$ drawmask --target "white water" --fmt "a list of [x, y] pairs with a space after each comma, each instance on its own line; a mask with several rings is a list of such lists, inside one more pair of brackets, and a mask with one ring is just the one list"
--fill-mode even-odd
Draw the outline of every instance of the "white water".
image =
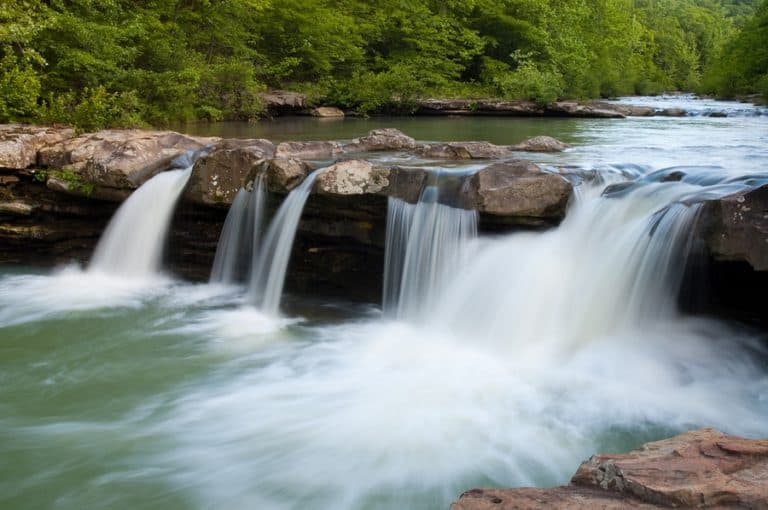
[[248, 301], [259, 308], [265, 313], [275, 316], [278, 312], [287, 269], [296, 232], [306, 200], [321, 169], [314, 172], [305, 178], [301, 185], [291, 191], [278, 210], [265, 235], [262, 248], [254, 256], [256, 257], [248, 289]]
[[455, 208], [439, 203], [439, 189], [435, 186], [428, 186], [423, 191], [418, 203], [414, 205], [391, 197], [388, 202], [387, 233], [385, 258], [383, 307], [385, 314], [404, 319], [414, 320], [431, 310], [437, 298], [459, 270], [469, 242], [477, 236], [477, 211]]
[[192, 172], [192, 166], [185, 169], [162, 172], [150, 179], [130, 195], [114, 215], [98, 243], [89, 266], [89, 272], [97, 272], [126, 277], [149, 277], [159, 272], [167, 233], [176, 203]]
[[228, 212], [218, 243], [210, 279], [211, 283], [219, 283], [232, 284], [249, 275], [252, 266], [257, 258], [260, 246], [267, 197], [264, 174], [259, 174], [253, 182], [250, 190], [243, 188], [238, 192]]

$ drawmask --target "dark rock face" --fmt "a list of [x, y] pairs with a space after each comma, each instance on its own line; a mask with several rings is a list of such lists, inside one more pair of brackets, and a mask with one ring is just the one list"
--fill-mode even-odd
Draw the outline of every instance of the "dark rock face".
[[226, 206], [230, 204], [238, 190], [253, 178], [255, 174], [267, 158], [271, 158], [275, 152], [275, 148], [271, 141], [260, 139], [252, 140], [229, 140], [218, 144], [206, 155], [198, 159], [195, 163], [185, 195], [187, 199], [202, 204], [218, 206]]
[[768, 508], [768, 440], [752, 440], [727, 435], [713, 429], [699, 429], [672, 438], [646, 444], [640, 449], [624, 454], [596, 455], [580, 465], [569, 486], [547, 489], [476, 489], [466, 492], [451, 506], [451, 510], [482, 510], [494, 508], [499, 510], [553, 508], [557, 509], [681, 508]]
[[463, 191], [466, 206], [489, 215], [507, 217], [512, 223], [540, 223], [548, 221], [559, 222], [565, 215], [566, 208], [572, 192], [572, 185], [560, 175], [545, 172], [533, 163], [522, 160], [514, 160], [506, 162], [493, 164], [472, 175], [465, 184]]
[[747, 261], [756, 271], [768, 271], [768, 184], [753, 190], [728, 196], [719, 200], [711, 201], [704, 204], [696, 234], [698, 238], [703, 239], [711, 256], [717, 260], [730, 261]]

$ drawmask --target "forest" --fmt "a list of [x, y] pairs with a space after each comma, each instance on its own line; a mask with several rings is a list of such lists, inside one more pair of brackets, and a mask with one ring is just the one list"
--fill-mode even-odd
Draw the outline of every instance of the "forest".
[[0, 6], [0, 123], [9, 121], [71, 124], [87, 130], [108, 126], [159, 126], [195, 120], [254, 119], [264, 114], [258, 93], [271, 87], [305, 92], [312, 101], [364, 112], [408, 112], [418, 97], [491, 97], [549, 102], [558, 98], [592, 98], [682, 90], [728, 97], [756, 94], [768, 97], [768, 0], [125, 0], [4, 0]]

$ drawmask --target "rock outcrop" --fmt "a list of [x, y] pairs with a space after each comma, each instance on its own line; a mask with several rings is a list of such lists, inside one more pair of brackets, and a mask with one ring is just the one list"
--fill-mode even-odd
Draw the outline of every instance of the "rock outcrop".
[[307, 107], [306, 95], [299, 93], [290, 91], [278, 90], [271, 90], [257, 94], [259, 98], [262, 102], [268, 114], [273, 115], [281, 115], [293, 113], [297, 113], [303, 110]]
[[699, 429], [672, 438], [646, 444], [642, 448], [626, 454], [606, 454], [596, 455], [580, 465], [569, 486], [547, 489], [474, 489], [466, 492], [451, 506], [451, 510], [565, 509], [678, 508], [738, 508], [767, 509], [768, 504], [768, 439], [752, 440], [727, 435], [713, 429]]
[[[217, 138], [192, 137], [168, 131], [122, 130], [105, 130], [72, 138], [41, 149], [38, 153], [38, 165], [66, 173], [69, 181], [77, 183], [86, 183], [95, 188], [103, 188], [123, 190], [133, 190], [157, 173], [170, 167], [175, 159], [190, 151], [199, 150], [217, 141]], [[79, 195], [81, 186], [67, 188], [74, 193]], [[55, 184], [54, 189], [68, 191]]]
[[710, 255], [717, 260], [734, 261], [747, 261], [756, 271], [768, 271], [768, 185], [764, 185], [759, 188], [734, 194], [717, 200], [709, 201], [704, 204], [697, 229], [696, 236], [704, 242]]
[[544, 116], [580, 117], [589, 118], [622, 118], [626, 116], [624, 110], [609, 103], [592, 101], [583, 102], [571, 101], [558, 101], [544, 105], [529, 101], [518, 100], [514, 101], [491, 99], [465, 99], [455, 100], [433, 99], [425, 99], [417, 103], [417, 114], [426, 115], [461, 115], [510, 116], [521, 117]]
[[572, 192], [572, 185], [560, 175], [543, 171], [536, 164], [523, 160], [513, 160], [505, 162], [493, 164], [473, 174], [465, 183], [462, 191], [465, 207], [475, 209], [482, 213], [500, 217], [508, 218], [510, 222], [537, 224], [548, 222], [559, 222], [565, 215], [566, 208]]
[[15, 170], [22, 170], [37, 165], [38, 152], [42, 149], [76, 136], [73, 128], [63, 128], [10, 124], [8, 125], [0, 125], [0, 168]]

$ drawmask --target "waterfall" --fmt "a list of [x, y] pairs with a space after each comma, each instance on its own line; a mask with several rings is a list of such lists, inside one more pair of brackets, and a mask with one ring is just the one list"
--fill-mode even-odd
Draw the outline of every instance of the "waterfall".
[[258, 252], [263, 225], [266, 202], [267, 198], [264, 173], [260, 173], [253, 182], [251, 190], [243, 188], [238, 192], [228, 212], [218, 243], [210, 279], [211, 283], [225, 283], [230, 284], [247, 277], [251, 269], [253, 260]]
[[432, 308], [436, 299], [445, 288], [458, 270], [469, 241], [477, 236], [477, 211], [450, 207], [439, 202], [439, 187], [429, 186], [423, 190], [418, 203], [414, 206], [398, 199], [389, 198], [388, 208], [383, 307], [385, 314], [408, 319], [418, 319]]
[[553, 353], [564, 353], [583, 344], [625, 331], [640, 330], [648, 324], [673, 318], [677, 313], [675, 303], [691, 242], [692, 225], [699, 213], [700, 205], [686, 205], [682, 200], [696, 188], [687, 184], [665, 183], [644, 185], [621, 197], [600, 196], [586, 197], [574, 207], [559, 228], [543, 233], [519, 233], [494, 241], [465, 268], [448, 291], [442, 294], [431, 315], [434, 324], [470, 335], [477, 340], [521, 350], [550, 349]]
[[299, 221], [306, 201], [314, 183], [322, 169], [316, 171], [308, 176], [303, 183], [291, 192], [279, 208], [266, 233], [260, 251], [254, 253], [254, 262], [247, 294], [249, 302], [268, 314], [278, 314], [279, 306], [292, 247]]
[[129, 277], [146, 277], [157, 273], [160, 268], [166, 235], [169, 228], [175, 205], [191, 174], [193, 168], [190, 164], [189, 168], [161, 172], [150, 179], [130, 195], [114, 215], [100, 239], [89, 266], [89, 271], [106, 273]]

